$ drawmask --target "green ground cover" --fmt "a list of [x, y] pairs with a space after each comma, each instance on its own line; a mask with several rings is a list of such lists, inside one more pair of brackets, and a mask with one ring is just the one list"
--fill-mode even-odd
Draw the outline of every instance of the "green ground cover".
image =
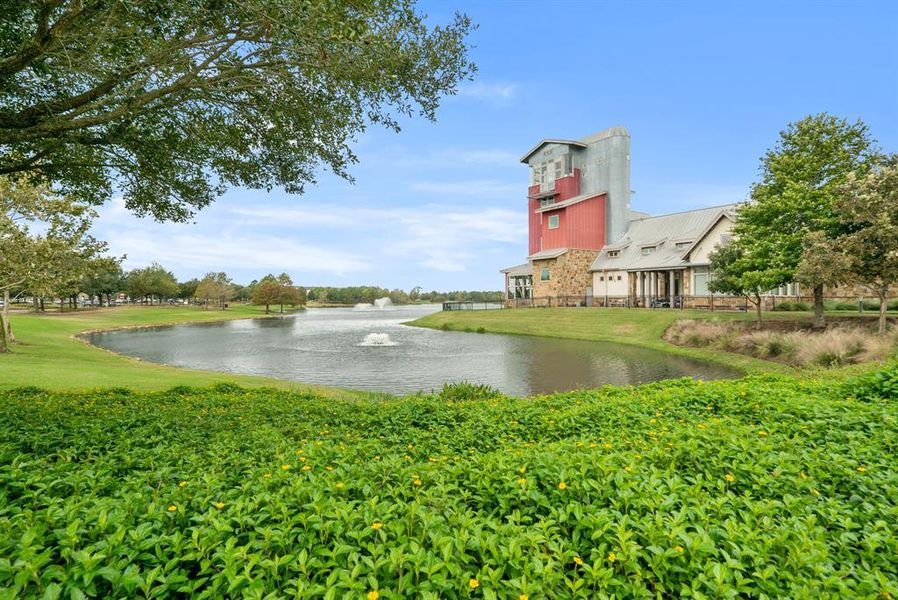
[[82, 331], [257, 317], [264, 317], [264, 307], [245, 305], [234, 305], [227, 310], [207, 310], [186, 306], [143, 307], [129, 306], [39, 315], [14, 312], [11, 320], [18, 343], [12, 346], [13, 353], [0, 355], [0, 390], [35, 384], [48, 389], [83, 389], [118, 386], [139, 390], [161, 390], [177, 385], [203, 386], [221, 382], [232, 382], [247, 386], [274, 386], [292, 389], [314, 389], [319, 392], [342, 395], [346, 392], [257, 377], [184, 369], [154, 364], [116, 355], [78, 340], [74, 336]]
[[112, 390], [79, 394], [28, 389], [0, 393], [0, 598], [139, 597], [516, 598], [688, 597], [889, 598], [898, 595], [898, 365], [873, 379], [809, 382], [778, 374], [707, 383], [684, 380], [519, 399], [472, 393], [464, 387], [433, 396], [381, 401], [330, 400], [314, 394], [226, 387], [146, 393]]

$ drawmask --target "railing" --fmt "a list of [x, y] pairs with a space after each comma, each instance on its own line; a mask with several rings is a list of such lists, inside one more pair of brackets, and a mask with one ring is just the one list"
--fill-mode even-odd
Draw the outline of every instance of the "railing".
[[443, 302], [443, 311], [461, 311], [484, 310], [490, 310], [503, 309], [507, 307], [503, 302], [483, 302], [461, 301], [459, 302]]
[[[737, 311], [744, 312], [756, 310], [756, 305], [747, 298], [740, 296], [715, 295], [696, 296], [599, 296], [577, 295], [509, 299], [505, 300], [505, 306], [509, 308], [583, 307], [618, 308], [681, 309], [719, 311]], [[766, 311], [793, 308], [799, 303], [812, 306], [813, 302], [812, 298], [791, 296], [761, 296], [761, 310]], [[827, 296], [824, 301], [858, 305], [859, 312], [864, 312], [864, 305], [855, 297], [845, 297]]]

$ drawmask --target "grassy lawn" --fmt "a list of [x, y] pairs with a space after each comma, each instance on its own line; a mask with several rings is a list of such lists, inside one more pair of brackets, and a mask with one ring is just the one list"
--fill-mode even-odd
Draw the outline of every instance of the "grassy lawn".
[[[661, 309], [655, 310], [641, 310], [618, 308], [585, 309], [557, 308], [439, 312], [414, 321], [411, 325], [433, 328], [446, 328], [457, 331], [476, 331], [481, 328], [490, 333], [529, 335], [624, 343], [699, 359], [732, 367], [749, 374], [772, 373], [797, 374], [796, 368], [739, 354], [709, 349], [677, 347], [661, 339], [665, 331], [676, 319], [752, 320], [754, 315], [737, 312], [717, 312]], [[830, 376], [869, 370], [871, 366], [854, 366], [843, 369], [812, 369], [801, 371], [806, 376]], [[764, 315], [764, 319], [812, 319], [810, 313], [771, 312]], [[832, 316], [852, 317], [852, 314], [836, 313]]]
[[201, 386], [224, 382], [230, 382], [250, 387], [267, 386], [298, 390], [314, 390], [326, 395], [359, 395], [353, 392], [299, 384], [275, 379], [178, 368], [153, 364], [121, 356], [92, 346], [72, 336], [84, 331], [128, 327], [225, 320], [264, 316], [264, 307], [233, 304], [227, 311], [201, 309], [182, 306], [147, 307], [129, 306], [58, 313], [50, 312], [43, 315], [13, 313], [11, 321], [18, 343], [12, 345], [12, 353], [0, 355], [0, 390], [23, 386], [37, 386], [47, 389], [88, 389], [100, 387], [125, 387], [137, 390], [159, 390], [178, 385]]

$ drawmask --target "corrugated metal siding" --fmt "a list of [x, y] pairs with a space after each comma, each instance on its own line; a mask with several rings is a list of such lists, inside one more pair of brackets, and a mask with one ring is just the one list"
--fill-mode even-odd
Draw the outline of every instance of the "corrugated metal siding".
[[[534, 213], [539, 205], [539, 200], [533, 199], [528, 199], [529, 228], [529, 255], [535, 254], [541, 250], [540, 244], [541, 228], [541, 215]], [[528, 196], [537, 194], [539, 191], [539, 185], [535, 185], [528, 188]]]
[[604, 245], [605, 229], [605, 214], [606, 196], [603, 194], [564, 209], [564, 214], [567, 246], [573, 248], [598, 250]]

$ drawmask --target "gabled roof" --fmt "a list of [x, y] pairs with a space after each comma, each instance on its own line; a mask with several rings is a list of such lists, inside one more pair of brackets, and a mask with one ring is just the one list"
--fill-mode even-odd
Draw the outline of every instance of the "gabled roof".
[[[613, 270], [637, 270], [681, 268], [690, 265], [686, 261], [689, 252], [705, 237], [723, 216], [732, 218], [737, 204], [726, 205], [635, 220], [631, 222], [627, 231], [622, 237], [603, 249], [590, 267], [590, 271]], [[648, 246], [654, 246], [655, 250], [648, 254], [643, 254], [642, 249]], [[676, 243], [690, 243], [688, 248], [676, 248]], [[620, 252], [617, 257], [608, 257], [608, 250]]]
[[624, 126], [614, 126], [596, 133], [579, 140], [551, 139], [544, 139], [537, 144], [521, 158], [520, 162], [526, 164], [531, 156], [547, 144], [559, 144], [583, 148], [587, 147], [590, 144], [607, 138], [616, 136], [629, 137], [629, 132]]
[[534, 154], [545, 145], [550, 144], [558, 144], [578, 147], [581, 148], [585, 148], [587, 144], [575, 140], [553, 139], [547, 139], [542, 140], [538, 143], [521, 158], [520, 162], [526, 164], [531, 156]]

